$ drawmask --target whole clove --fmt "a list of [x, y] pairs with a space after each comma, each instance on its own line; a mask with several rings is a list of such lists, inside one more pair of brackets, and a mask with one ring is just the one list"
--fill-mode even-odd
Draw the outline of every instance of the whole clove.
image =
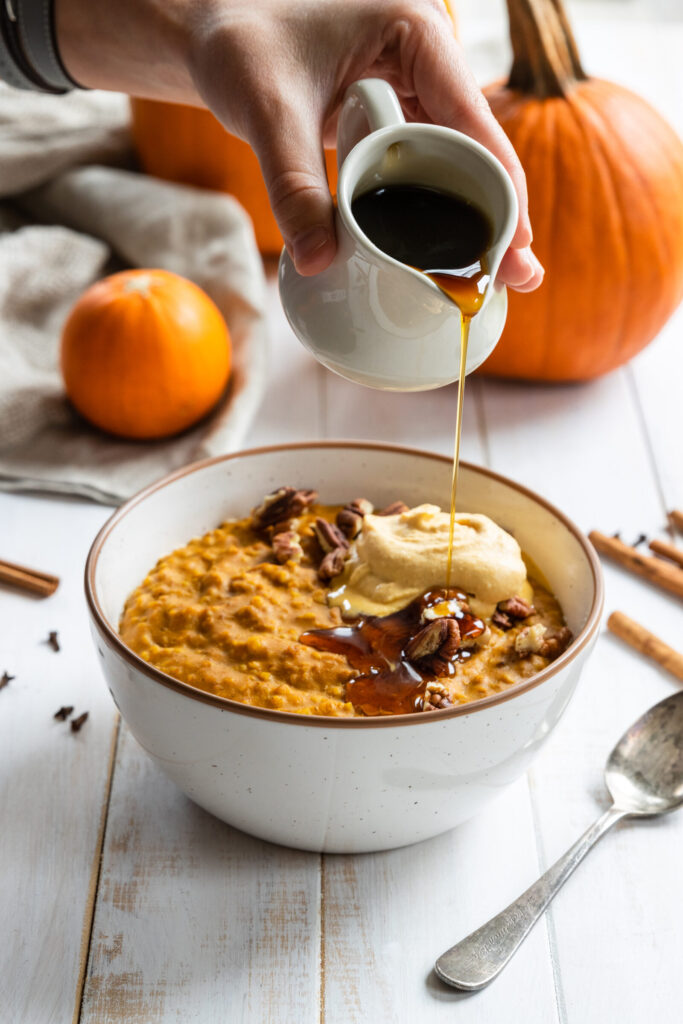
[[17, 677], [11, 675], [5, 670], [0, 678], [0, 690], [6, 687], [9, 683], [11, 681]]
[[[647, 535], [641, 532], [633, 542], [631, 546], [635, 549], [647, 541]], [[613, 539], [618, 540], [622, 540], [621, 531], [617, 530], [611, 535]]]
[[58, 638], [58, 631], [50, 631], [46, 643], [56, 652], [60, 652], [60, 646]]
[[55, 720], [65, 721], [73, 713], [74, 707], [72, 706], [62, 706], [53, 716]]
[[88, 719], [89, 713], [86, 711], [80, 715], [76, 718], [71, 721], [71, 730], [75, 733], [79, 731], [87, 719]]

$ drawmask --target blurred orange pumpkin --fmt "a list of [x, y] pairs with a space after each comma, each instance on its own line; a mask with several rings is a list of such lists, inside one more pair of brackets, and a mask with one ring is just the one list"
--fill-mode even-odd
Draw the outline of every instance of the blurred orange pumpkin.
[[174, 435], [195, 423], [215, 405], [227, 385], [231, 361], [229, 329], [215, 304], [197, 285], [167, 270], [127, 270], [98, 281], [85, 292], [72, 309], [63, 329], [61, 344], [61, 369], [67, 395], [80, 413], [94, 425], [114, 435], [135, 439], [152, 439]]
[[503, 376], [552, 381], [584, 380], [608, 372], [631, 358], [657, 334], [683, 296], [683, 144], [663, 118], [640, 97], [613, 83], [585, 76], [561, 0], [507, 0], [514, 60], [508, 82], [484, 90], [492, 110], [515, 148], [526, 173], [535, 251], [547, 272], [540, 289], [527, 295], [509, 291], [508, 319], [500, 342], [481, 370]]
[[[161, 178], [229, 193], [240, 202], [251, 216], [259, 249], [266, 255], [278, 255], [283, 245], [282, 237], [271, 210], [267, 191], [257, 158], [248, 144], [228, 133], [208, 110], [145, 99], [131, 98], [133, 140], [142, 166], [147, 173]], [[330, 189], [334, 195], [337, 180], [336, 151], [330, 149], [325, 154]]]

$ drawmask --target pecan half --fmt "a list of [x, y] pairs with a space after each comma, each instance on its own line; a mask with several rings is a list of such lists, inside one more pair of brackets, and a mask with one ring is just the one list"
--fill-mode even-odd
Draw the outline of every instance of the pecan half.
[[275, 557], [278, 563], [283, 564], [289, 561], [300, 562], [303, 556], [303, 549], [300, 542], [298, 534], [294, 531], [285, 531], [274, 535], [272, 539], [272, 545]]
[[336, 519], [336, 523], [339, 528], [350, 541], [358, 536], [362, 528], [363, 522], [363, 516], [359, 513], [347, 506], [338, 513]]
[[328, 581], [338, 575], [343, 569], [347, 552], [346, 548], [338, 547], [328, 552], [324, 557], [318, 569], [318, 575], [321, 580]]
[[387, 506], [383, 509], [375, 512], [376, 515], [381, 516], [397, 515], [408, 511], [409, 507], [408, 505], [401, 501], [396, 501]]
[[535, 612], [535, 607], [517, 595], [508, 599], [500, 602], [497, 604], [497, 611], [512, 619], [519, 620], [527, 618]]
[[445, 686], [438, 683], [433, 682], [428, 684], [423, 699], [423, 703], [420, 710], [424, 712], [439, 710], [454, 705]]
[[339, 548], [346, 549], [350, 546], [347, 538], [341, 530], [335, 525], [320, 517], [315, 520], [313, 528], [315, 534], [322, 549], [326, 553], [330, 553]]
[[416, 661], [420, 663], [420, 667], [433, 672], [438, 676], [446, 673], [460, 646], [460, 632], [457, 621], [453, 618], [443, 617], [427, 624], [410, 640], [405, 649], [405, 656], [408, 661]]
[[310, 490], [299, 490], [291, 486], [285, 486], [272, 493], [265, 496], [262, 503], [252, 510], [252, 518], [255, 528], [263, 528], [273, 524], [288, 521], [299, 514], [317, 499], [317, 492]]
[[515, 638], [514, 645], [515, 651], [520, 658], [535, 653], [541, 653], [542, 648], [545, 640], [546, 627], [540, 623], [523, 628]]

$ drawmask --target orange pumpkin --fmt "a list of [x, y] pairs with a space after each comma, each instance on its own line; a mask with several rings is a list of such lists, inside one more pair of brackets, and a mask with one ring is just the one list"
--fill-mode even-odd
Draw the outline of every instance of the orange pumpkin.
[[214, 303], [196, 284], [162, 269], [124, 271], [98, 281], [83, 294], [71, 311], [63, 329], [61, 344], [61, 368], [66, 391], [76, 409], [95, 426], [121, 437], [137, 439], [160, 438], [176, 434], [198, 421], [217, 403], [228, 381], [231, 357], [230, 339], [226, 324]]
[[[268, 195], [257, 158], [248, 144], [228, 133], [208, 110], [133, 97], [131, 101], [133, 138], [142, 167], [147, 173], [161, 178], [229, 193], [236, 197], [252, 218], [257, 242], [262, 254], [278, 255], [283, 245], [282, 237], [271, 210]], [[336, 151], [326, 151], [326, 163], [331, 192], [336, 191]]]
[[547, 273], [540, 290], [530, 294], [510, 293], [508, 320], [501, 340], [482, 370], [504, 376], [553, 381], [583, 380], [608, 372], [631, 358], [656, 335], [683, 296], [683, 145], [672, 129], [645, 101], [621, 86], [586, 77], [560, 0], [508, 0], [513, 63], [508, 82], [487, 88], [488, 101], [515, 148], [526, 172], [535, 250]]

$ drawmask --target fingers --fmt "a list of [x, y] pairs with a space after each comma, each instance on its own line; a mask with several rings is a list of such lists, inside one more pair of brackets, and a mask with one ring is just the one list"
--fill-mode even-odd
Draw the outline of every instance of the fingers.
[[528, 292], [534, 290], [542, 283], [544, 275], [544, 269], [529, 247], [521, 249], [508, 249], [501, 262], [497, 276], [497, 280], [520, 292]]
[[249, 140], [258, 157], [268, 191], [272, 209], [284, 238], [285, 244], [298, 272], [303, 275], [316, 274], [328, 266], [336, 251], [333, 205], [328, 186], [322, 144], [321, 117], [314, 112], [308, 117], [302, 116], [302, 107], [276, 111], [274, 105], [262, 111], [250, 127]]

